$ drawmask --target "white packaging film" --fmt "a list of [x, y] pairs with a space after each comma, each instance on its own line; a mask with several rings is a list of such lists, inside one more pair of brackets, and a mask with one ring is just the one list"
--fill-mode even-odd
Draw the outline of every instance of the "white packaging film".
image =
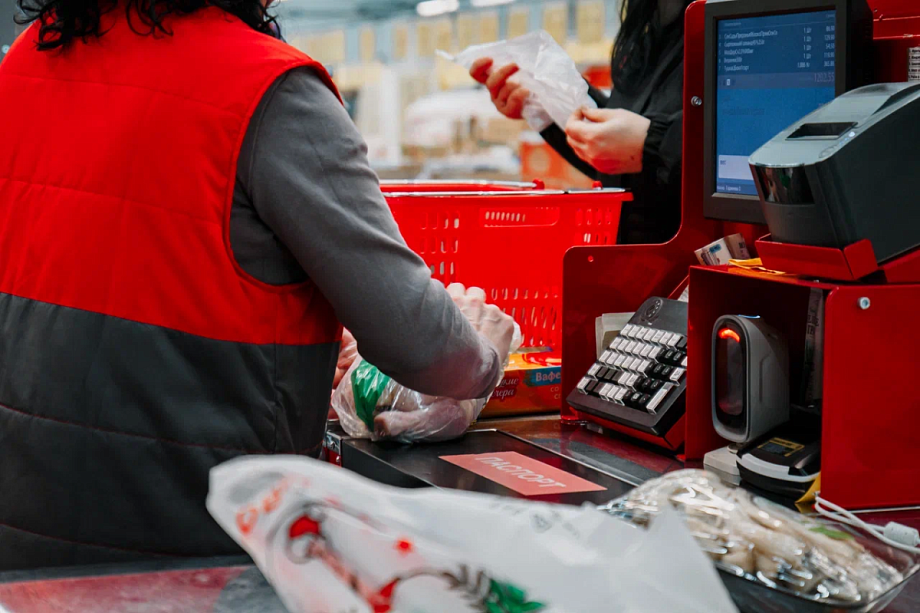
[[[802, 602], [811, 601], [817, 605], [811, 610], [877, 612], [887, 604], [883, 596], [902, 585], [917, 569], [916, 557], [881, 546], [872, 538], [852, 532], [845, 526], [802, 514], [768, 501], [743, 489], [727, 485], [716, 476], [704, 471], [687, 469], [669, 473], [645, 483], [605, 507], [612, 515], [640, 525], [654, 525], [661, 512], [678, 510], [701, 548], [724, 572], [771, 589], [762, 591], [766, 599], [781, 598], [787, 603], [765, 601], [763, 611], [787, 612], [799, 611]], [[796, 606], [787, 600], [790, 593], [801, 599]]]
[[580, 108], [596, 108], [596, 103], [588, 93], [590, 87], [578, 71], [574, 62], [549, 33], [540, 30], [509, 40], [472, 46], [454, 56], [438, 50], [439, 55], [462, 66], [469, 70], [476, 61], [483, 58], [492, 58], [494, 70], [513, 63], [519, 67], [519, 72], [510, 78], [530, 91], [530, 98], [524, 103], [523, 116], [533, 130], [541, 131], [547, 127], [546, 116], [563, 129], [570, 116]]
[[[352, 437], [379, 440], [391, 440], [406, 443], [445, 441], [462, 436], [478, 417], [490, 398], [456, 400], [451, 398], [425, 395], [402, 386], [358, 355], [333, 393], [331, 404], [344, 430]], [[515, 321], [510, 351], [514, 353], [521, 347], [523, 339], [520, 327]], [[501, 370], [503, 374], [508, 362], [507, 356]]]
[[646, 532], [588, 506], [578, 507], [523, 501], [458, 491], [408, 490], [379, 485], [340, 468], [313, 459], [289, 457], [251, 457], [234, 460], [213, 469], [207, 507], [219, 524], [250, 554], [291, 613], [496, 613], [509, 612], [570, 613], [727, 613], [736, 611], [713, 566], [709, 563], [676, 513], [665, 512]]

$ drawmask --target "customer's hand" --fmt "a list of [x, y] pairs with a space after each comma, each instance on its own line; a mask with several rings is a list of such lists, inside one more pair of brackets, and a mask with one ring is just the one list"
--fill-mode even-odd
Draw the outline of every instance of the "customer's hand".
[[503, 361], [508, 357], [514, 334], [514, 320], [495, 305], [486, 304], [486, 295], [482, 289], [473, 287], [466, 289], [462, 284], [452, 284], [446, 289], [454, 301], [476, 330], [493, 344], [499, 352], [499, 357]]
[[489, 58], [483, 58], [475, 62], [471, 68], [470, 73], [474, 80], [485, 85], [489, 89], [493, 103], [498, 111], [505, 116], [515, 120], [521, 119], [524, 105], [531, 92], [519, 84], [508, 79], [520, 69], [513, 63], [493, 71], [493, 60]]
[[627, 174], [641, 172], [644, 148], [651, 121], [641, 115], [622, 109], [583, 109], [573, 114], [566, 126], [567, 142], [579, 157], [600, 172], [606, 174]]

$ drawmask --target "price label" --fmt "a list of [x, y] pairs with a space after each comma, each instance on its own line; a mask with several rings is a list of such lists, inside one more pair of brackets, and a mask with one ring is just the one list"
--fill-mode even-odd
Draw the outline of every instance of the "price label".
[[324, 62], [321, 42], [319, 36], [312, 36], [304, 39], [300, 39], [302, 46], [299, 47], [309, 56], [319, 62]]
[[499, 16], [497, 12], [485, 12], [480, 15], [479, 34], [480, 32], [480, 43], [486, 43], [495, 42], [499, 40]]
[[434, 31], [431, 22], [426, 21], [422, 21], [417, 24], [416, 30], [417, 44], [417, 53], [420, 58], [430, 58], [434, 56], [436, 42], [434, 36]]
[[394, 27], [393, 32], [393, 56], [395, 60], [400, 61], [406, 60], [408, 56], [409, 36], [409, 27], [403, 23]]
[[544, 10], [543, 20], [544, 28], [560, 45], [564, 45], [568, 38], [568, 5], [557, 3], [547, 6]]
[[474, 17], [469, 14], [462, 14], [457, 17], [457, 37], [458, 47], [462, 50], [476, 43], [476, 25]]
[[435, 49], [447, 52], [453, 51], [454, 42], [452, 22], [448, 19], [442, 19], [434, 24], [434, 35]]
[[345, 32], [341, 30], [330, 32], [322, 37], [322, 42], [324, 49], [324, 63], [331, 65], [336, 65], [343, 64], [345, 60]]
[[576, 19], [578, 41], [583, 44], [594, 44], [602, 41], [604, 35], [605, 19], [605, 4], [602, 2], [591, 1], [577, 3]]
[[370, 63], [374, 61], [376, 56], [376, 37], [373, 28], [362, 28], [360, 32], [359, 45], [359, 52], [361, 61], [365, 63]]
[[510, 13], [508, 19], [508, 27], [507, 38], [515, 38], [523, 35], [529, 32], [530, 12], [528, 8], [524, 7], [516, 7]]
[[492, 454], [479, 454], [440, 456], [440, 459], [487, 479], [527, 497], [545, 495], [549, 493], [571, 493], [604, 491], [606, 488], [577, 476], [515, 452], [499, 452]]

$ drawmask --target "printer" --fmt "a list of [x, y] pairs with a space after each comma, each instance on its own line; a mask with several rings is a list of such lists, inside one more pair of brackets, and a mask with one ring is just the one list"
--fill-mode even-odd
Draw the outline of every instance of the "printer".
[[753, 154], [749, 161], [761, 201], [762, 209], [774, 241], [822, 247], [843, 248], [863, 239], [871, 241], [878, 262], [883, 263], [920, 245], [920, 83], [871, 85], [850, 91], [810, 114], [779, 134]]

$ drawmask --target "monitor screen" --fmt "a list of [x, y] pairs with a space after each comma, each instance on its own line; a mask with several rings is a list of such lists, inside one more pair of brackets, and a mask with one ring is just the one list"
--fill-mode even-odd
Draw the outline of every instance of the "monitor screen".
[[832, 10], [814, 11], [720, 20], [717, 27], [715, 186], [715, 191], [720, 194], [758, 196], [748, 162], [750, 155], [780, 132], [835, 97], [836, 12]]

